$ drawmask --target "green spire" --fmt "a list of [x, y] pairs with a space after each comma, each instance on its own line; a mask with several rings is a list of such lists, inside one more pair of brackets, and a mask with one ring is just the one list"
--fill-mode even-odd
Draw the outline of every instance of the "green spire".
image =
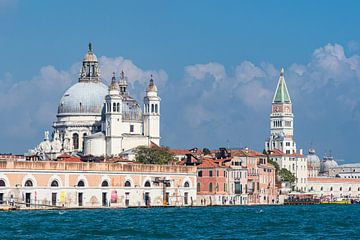
[[273, 103], [291, 103], [290, 95], [289, 95], [287, 87], [285, 82], [284, 75], [284, 70], [282, 67], [280, 74], [280, 76], [275, 94], [273, 99]]

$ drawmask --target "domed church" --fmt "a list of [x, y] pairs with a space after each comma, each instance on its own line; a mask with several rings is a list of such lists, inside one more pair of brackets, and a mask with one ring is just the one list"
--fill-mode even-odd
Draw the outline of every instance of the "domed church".
[[90, 42], [88, 51], [84, 57], [78, 82], [66, 90], [60, 101], [58, 108], [57, 120], [53, 125], [54, 130], [52, 140], [49, 139], [49, 133], [45, 132], [44, 140], [34, 149], [29, 151], [33, 154], [38, 155], [42, 160], [54, 158], [62, 153], [110, 157], [111, 156], [117, 156], [138, 146], [142, 145], [149, 146], [152, 144], [160, 145], [160, 98], [157, 92], [157, 88], [152, 77], [146, 90], [146, 94], [144, 98], [144, 109], [142, 110], [138, 102], [129, 95], [127, 82], [123, 70], [118, 81], [114, 72], [113, 74], [110, 85], [106, 86], [102, 81], [98, 61]]

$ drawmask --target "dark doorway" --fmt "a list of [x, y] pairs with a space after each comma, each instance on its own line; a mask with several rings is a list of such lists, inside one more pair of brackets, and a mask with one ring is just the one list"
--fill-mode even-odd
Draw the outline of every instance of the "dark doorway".
[[52, 193], [52, 206], [56, 206], [57, 200], [57, 193]]
[[145, 204], [146, 206], [150, 206], [150, 196], [149, 192], [146, 192], [144, 198]]
[[78, 193], [78, 206], [83, 206], [83, 193]]
[[166, 200], [165, 198], [166, 202], [166, 205], [169, 205], [169, 192], [166, 192]]
[[184, 195], [184, 204], [187, 205], [188, 205], [188, 192], [185, 192]]
[[126, 192], [125, 195], [125, 205], [128, 206], [129, 206], [129, 192]]
[[106, 207], [107, 205], [107, 194], [108, 193], [104, 192], [102, 194], [102, 206]]
[[30, 207], [31, 199], [31, 193], [26, 193], [25, 196], [26, 207]]

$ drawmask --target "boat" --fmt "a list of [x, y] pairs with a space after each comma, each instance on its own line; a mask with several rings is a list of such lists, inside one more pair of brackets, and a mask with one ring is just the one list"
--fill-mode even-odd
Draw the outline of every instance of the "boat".
[[339, 198], [335, 198], [332, 200], [325, 200], [320, 202], [320, 204], [352, 204], [352, 201], [349, 199]]

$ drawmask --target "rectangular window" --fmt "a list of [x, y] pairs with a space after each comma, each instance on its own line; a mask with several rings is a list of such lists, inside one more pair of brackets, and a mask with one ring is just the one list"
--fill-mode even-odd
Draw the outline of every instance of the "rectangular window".
[[83, 206], [83, 193], [78, 193], [78, 206]]
[[188, 205], [188, 192], [185, 192], [184, 195], [184, 204], [187, 205]]
[[57, 198], [57, 193], [52, 193], [52, 206], [56, 206]]
[[286, 150], [286, 154], [290, 154], [290, 150]]
[[133, 133], [134, 131], [134, 125], [130, 125], [130, 132]]
[[209, 172], [209, 176], [212, 177], [213, 175], [213, 173], [211, 169]]
[[286, 146], [290, 146], [290, 142], [286, 142]]
[[241, 194], [241, 186], [240, 182], [235, 182], [235, 194]]
[[217, 177], [219, 177], [219, 170], [217, 170]]
[[129, 206], [130, 199], [129, 198], [129, 192], [125, 192], [125, 205], [128, 206]]

